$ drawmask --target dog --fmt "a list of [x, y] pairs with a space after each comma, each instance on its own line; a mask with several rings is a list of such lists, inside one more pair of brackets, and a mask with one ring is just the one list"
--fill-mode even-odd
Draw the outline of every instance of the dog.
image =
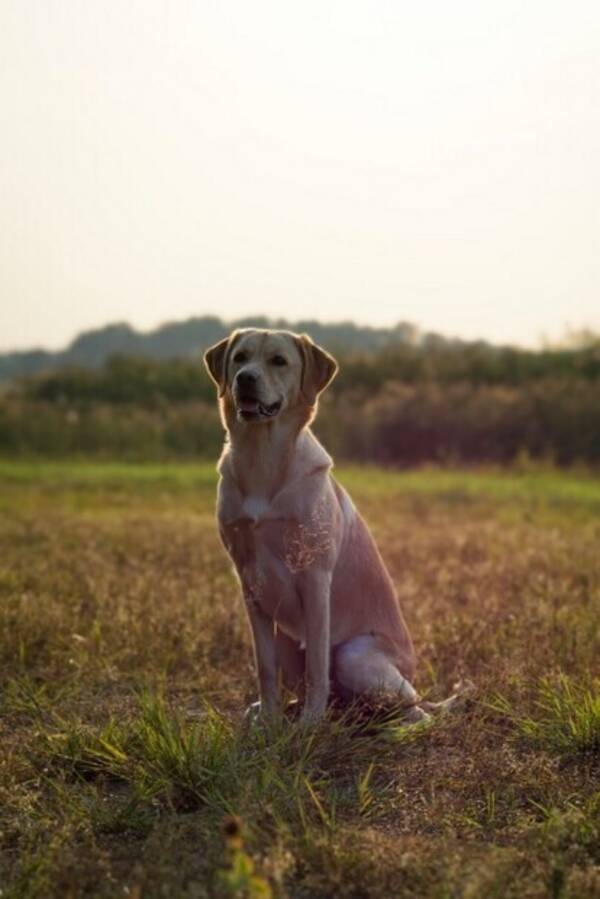
[[308, 336], [275, 330], [245, 329], [236, 331], [206, 351], [205, 364], [218, 389], [221, 418], [228, 437], [218, 465], [217, 517], [220, 535], [237, 571], [252, 631], [260, 699], [253, 707], [259, 716], [267, 719], [281, 711], [281, 683], [303, 701], [301, 719], [305, 724], [319, 721], [327, 706], [331, 687], [345, 700], [365, 694], [390, 694], [405, 706], [407, 721], [427, 721], [432, 703], [422, 703], [411, 682], [415, 671], [415, 651], [390, 577], [367, 526], [348, 495], [332, 476], [332, 459], [309, 428], [317, 410], [318, 398], [338, 372], [337, 361]]

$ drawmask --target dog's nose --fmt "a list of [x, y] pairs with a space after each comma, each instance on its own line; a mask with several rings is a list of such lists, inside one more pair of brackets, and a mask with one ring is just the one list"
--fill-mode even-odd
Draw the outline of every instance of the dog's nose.
[[243, 371], [238, 372], [236, 379], [240, 388], [249, 388], [255, 386], [258, 379], [256, 374], [251, 371], [245, 371], [241, 370]]

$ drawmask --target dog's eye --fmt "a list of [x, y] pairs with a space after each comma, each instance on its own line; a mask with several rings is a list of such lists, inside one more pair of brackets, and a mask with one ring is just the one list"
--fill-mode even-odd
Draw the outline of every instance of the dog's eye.
[[239, 352], [238, 352], [234, 355], [233, 360], [236, 363], [241, 363], [246, 362], [248, 358], [247, 353], [241, 351]]
[[283, 366], [287, 365], [287, 361], [283, 356], [279, 355], [275, 355], [272, 359], [271, 361], [273, 365], [278, 366]]

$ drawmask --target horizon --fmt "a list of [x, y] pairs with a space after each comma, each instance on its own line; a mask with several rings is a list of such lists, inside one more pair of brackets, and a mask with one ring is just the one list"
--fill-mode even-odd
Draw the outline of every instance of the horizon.
[[[318, 317], [291, 319], [284, 316], [275, 317], [259, 313], [255, 315], [245, 315], [238, 318], [227, 318], [211, 312], [193, 314], [185, 318], [164, 320], [151, 327], [138, 327], [126, 319], [110, 321], [78, 331], [63, 343], [54, 347], [41, 344], [3, 349], [0, 345], [0, 357], [39, 351], [54, 354], [66, 351], [80, 338], [91, 333], [100, 333], [111, 328], [124, 327], [141, 336], [147, 336], [163, 329], [205, 319], [216, 319], [226, 326], [237, 327], [239, 321], [267, 319], [270, 324], [282, 323], [283, 327], [313, 322], [319, 326], [332, 327], [352, 326], [359, 330], [377, 330], [392, 331], [400, 325], [405, 325], [414, 328], [418, 339], [434, 334], [448, 341], [456, 341], [466, 343], [483, 343], [498, 347], [507, 347], [520, 350], [538, 352], [548, 349], [569, 349], [582, 347], [590, 340], [600, 339], [600, 334], [589, 328], [574, 328], [566, 327], [560, 337], [554, 338], [548, 335], [542, 335], [536, 346], [490, 340], [482, 337], [464, 338], [457, 334], [447, 333], [438, 330], [421, 328], [419, 323], [399, 320], [389, 325], [379, 325], [361, 322], [348, 318], [326, 320]], [[250, 323], [245, 327], [253, 327]]]
[[0, 96], [5, 119], [0, 157], [0, 352], [64, 347], [80, 333], [123, 319], [142, 332], [203, 312], [230, 320], [260, 313], [273, 318], [357, 321], [371, 327], [391, 327], [398, 321], [414, 322], [424, 331], [533, 349], [579, 328], [600, 331], [600, 120], [596, 112], [600, 85], [600, 7], [589, 0], [520, 3], [510, 0], [500, 6], [462, 2], [421, 7], [356, 0], [290, 7], [271, 0], [220, 5], [134, 1], [124, 7], [67, 0], [62, 5], [5, 4], [0, 10], [3, 56]]

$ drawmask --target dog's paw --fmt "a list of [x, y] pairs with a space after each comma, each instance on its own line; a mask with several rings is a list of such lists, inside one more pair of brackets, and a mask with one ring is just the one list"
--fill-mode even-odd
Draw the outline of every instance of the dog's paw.
[[312, 705], [306, 704], [303, 709], [300, 715], [299, 720], [302, 727], [309, 728], [318, 725], [325, 715], [326, 709], [326, 703], [320, 702]]

